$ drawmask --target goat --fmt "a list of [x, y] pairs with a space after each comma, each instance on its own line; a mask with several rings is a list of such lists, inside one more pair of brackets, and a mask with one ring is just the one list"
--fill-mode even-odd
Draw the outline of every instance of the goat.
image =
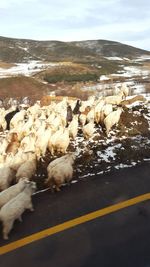
[[10, 112], [5, 115], [5, 119], [7, 124], [6, 129], [6, 130], [10, 130], [10, 122], [11, 120], [18, 111], [19, 113], [19, 109], [17, 106], [16, 110]]

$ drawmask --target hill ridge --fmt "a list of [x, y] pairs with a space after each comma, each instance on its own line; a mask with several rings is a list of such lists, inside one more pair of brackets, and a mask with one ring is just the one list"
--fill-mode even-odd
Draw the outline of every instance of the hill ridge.
[[92, 40], [76, 41], [66, 42], [54, 40], [51, 41], [47, 40], [43, 41], [28, 39], [11, 38], [7, 37], [0, 36], [0, 61], [12, 63], [16, 63], [25, 62], [31, 60], [53, 61], [57, 62], [58, 61], [89, 62], [93, 62], [101, 60], [105, 57], [115, 57], [113, 56], [122, 57], [126, 57], [131, 59], [137, 57], [145, 55], [150, 55], [150, 51], [145, 50], [128, 45], [124, 44], [120, 42], [101, 39], [96, 40]]

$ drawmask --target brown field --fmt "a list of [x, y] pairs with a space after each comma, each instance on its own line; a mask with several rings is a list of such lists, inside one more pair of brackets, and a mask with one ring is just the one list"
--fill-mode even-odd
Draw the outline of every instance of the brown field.
[[46, 92], [46, 88], [44, 84], [40, 83], [34, 79], [32, 78], [21, 76], [17, 76], [19, 77], [14, 77], [4, 78], [0, 79], [0, 98], [10, 98], [8, 97], [16, 98], [28, 96], [32, 98], [30, 99], [38, 99], [40, 95], [42, 95]]
[[150, 70], [150, 62], [148, 61], [149, 62], [145, 62], [143, 65], [143, 69], [148, 70]]
[[1, 99], [12, 98], [18, 99], [26, 96], [30, 98], [31, 102], [33, 101], [40, 100], [44, 95], [48, 95], [52, 93], [50, 92], [55, 92], [56, 97], [57, 96], [65, 96], [78, 98], [83, 99], [87, 99], [87, 97], [92, 94], [91, 93], [90, 91], [83, 91], [82, 88], [84, 84], [82, 83], [69, 84], [64, 82], [60, 82], [55, 84], [45, 84], [35, 78], [22, 76], [17, 76], [19, 77], [14, 77], [4, 78], [0, 79], [0, 97]]
[[8, 63], [0, 61], [0, 68], [8, 69], [15, 66], [16, 65], [12, 63]]

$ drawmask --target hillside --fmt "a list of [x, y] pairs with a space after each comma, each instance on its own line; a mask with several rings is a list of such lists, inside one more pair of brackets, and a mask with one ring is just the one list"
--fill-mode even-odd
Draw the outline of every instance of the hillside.
[[44, 84], [41, 83], [30, 77], [18, 76], [19, 77], [14, 77], [4, 78], [0, 80], [0, 97], [3, 99], [7, 98], [11, 98], [11, 97], [16, 99], [21, 97], [30, 96], [30, 98], [34, 100], [40, 98], [40, 96], [46, 92], [46, 88]]
[[126, 57], [131, 59], [135, 57], [138, 57], [142, 55], [150, 55], [150, 52], [137, 48], [117, 42], [105, 40], [95, 40], [87, 41], [71, 42], [49, 41], [39, 41], [23, 39], [8, 38], [4, 37], [0, 37], [0, 61], [8, 62], [10, 63], [25, 62], [29, 60], [34, 60], [59, 61], [86, 62], [98, 62], [104, 60], [104, 57]]

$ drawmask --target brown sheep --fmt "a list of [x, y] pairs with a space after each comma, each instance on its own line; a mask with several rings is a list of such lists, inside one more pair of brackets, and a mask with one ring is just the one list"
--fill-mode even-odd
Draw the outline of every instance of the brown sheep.
[[17, 152], [20, 145], [20, 142], [19, 142], [17, 133], [13, 132], [15, 133], [11, 133], [10, 141], [6, 149], [6, 153], [11, 153], [15, 155]]

